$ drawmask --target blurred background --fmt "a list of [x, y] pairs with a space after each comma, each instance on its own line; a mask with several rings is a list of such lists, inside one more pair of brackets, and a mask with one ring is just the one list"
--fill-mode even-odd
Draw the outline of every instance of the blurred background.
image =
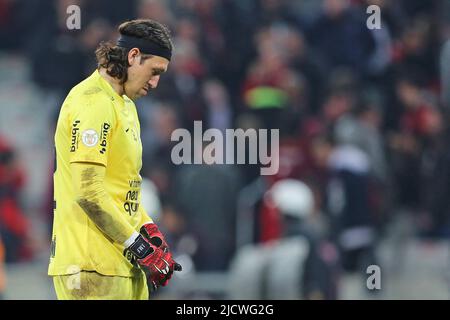
[[[4, 299], [55, 299], [51, 281], [47, 276], [52, 218], [53, 134], [60, 106], [70, 88], [91, 74], [96, 67], [94, 51], [100, 41], [117, 39], [117, 24], [133, 18], [153, 18], [167, 25], [172, 32], [175, 49], [168, 73], [161, 77], [158, 89], [136, 103], [140, 117], [143, 146], [143, 205], [167, 236], [175, 256], [184, 268], [167, 287], [154, 294], [154, 299], [450, 299], [450, 154], [449, 129], [450, 83], [450, 0], [142, 0], [117, 1], [97, 0], [0, 0], [0, 296]], [[280, 129], [279, 172], [273, 176], [261, 176], [259, 165], [173, 165], [170, 158], [172, 130], [180, 127], [192, 130], [194, 120], [203, 120], [203, 128]], [[375, 4], [381, 9], [381, 29], [367, 28], [367, 6]], [[69, 30], [66, 24], [70, 4], [81, 8], [81, 29]], [[368, 290], [369, 265], [381, 267], [380, 289]]]

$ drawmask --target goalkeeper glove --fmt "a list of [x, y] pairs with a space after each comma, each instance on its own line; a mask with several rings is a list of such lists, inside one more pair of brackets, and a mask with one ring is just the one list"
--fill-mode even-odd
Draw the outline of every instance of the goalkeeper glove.
[[172, 256], [168, 249], [164, 250], [156, 246], [141, 235], [139, 235], [134, 242], [134, 243], [127, 248], [136, 258], [137, 263], [146, 274], [148, 280], [155, 291], [160, 286], [166, 286], [171, 278], [173, 271], [181, 271], [181, 266], [172, 259]]
[[140, 232], [147, 240], [155, 246], [165, 251], [165, 250], [169, 251], [169, 247], [164, 237], [160, 231], [159, 230], [156, 224], [152, 223], [148, 223], [146, 224], [145, 224], [141, 227]]

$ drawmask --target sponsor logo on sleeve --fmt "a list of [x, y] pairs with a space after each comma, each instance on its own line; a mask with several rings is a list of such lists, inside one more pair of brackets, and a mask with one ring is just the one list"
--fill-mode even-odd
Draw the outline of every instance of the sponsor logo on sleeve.
[[71, 136], [71, 145], [70, 152], [75, 152], [78, 147], [79, 132], [79, 128], [80, 120], [75, 120], [72, 125]]
[[103, 123], [101, 132], [100, 153], [103, 154], [106, 152], [107, 148], [107, 136], [110, 128], [110, 124], [106, 123]]

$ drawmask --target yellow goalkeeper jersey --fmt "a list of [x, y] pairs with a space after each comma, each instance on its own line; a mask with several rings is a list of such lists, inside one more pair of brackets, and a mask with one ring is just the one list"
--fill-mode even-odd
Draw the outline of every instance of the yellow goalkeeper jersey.
[[48, 275], [61, 275], [72, 274], [82, 270], [91, 270], [106, 275], [133, 276], [133, 265], [123, 256], [124, 244], [116, 243], [100, 230], [76, 202], [70, 168], [71, 162], [86, 162], [100, 164], [106, 167], [104, 188], [131, 226], [138, 232], [141, 225], [151, 220], [140, 205], [141, 176], [140, 171], [142, 164], [142, 147], [140, 137], [140, 127], [136, 108], [132, 100], [116, 93], [108, 82], [96, 70], [92, 75], [77, 85], [70, 91], [61, 108], [56, 128], [55, 139], [56, 159], [54, 177], [54, 220], [50, 261], [48, 271]]

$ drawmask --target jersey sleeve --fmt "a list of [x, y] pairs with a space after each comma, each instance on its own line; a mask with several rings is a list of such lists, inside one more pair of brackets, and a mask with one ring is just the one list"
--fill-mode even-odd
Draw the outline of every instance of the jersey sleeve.
[[73, 163], [71, 166], [72, 181], [75, 192], [75, 200], [88, 216], [100, 230], [116, 243], [123, 244], [136, 232], [123, 213], [114, 203], [111, 197], [105, 189], [104, 184], [106, 168], [98, 165], [83, 163]]
[[81, 106], [77, 107], [75, 112], [70, 116], [70, 134], [71, 138], [70, 163], [77, 162], [90, 162], [107, 166], [108, 155], [114, 128], [116, 125], [116, 118], [114, 110], [114, 105], [107, 98], [101, 97], [91, 97], [93, 98], [80, 100]]

